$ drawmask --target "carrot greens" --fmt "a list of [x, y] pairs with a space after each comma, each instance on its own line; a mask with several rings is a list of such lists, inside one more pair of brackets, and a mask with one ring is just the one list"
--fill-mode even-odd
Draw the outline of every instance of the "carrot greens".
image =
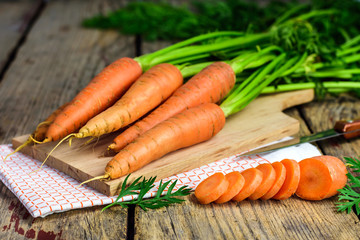
[[[129, 173], [122, 184], [122, 186], [119, 195], [113, 203], [108, 205], [101, 210], [103, 211], [113, 206], [118, 205], [122, 207], [128, 207], [128, 205], [136, 205], [140, 206], [144, 210], [151, 209], [155, 209], [168, 206], [174, 203], [180, 203], [184, 201], [183, 199], [179, 199], [178, 197], [182, 197], [190, 194], [191, 188], [189, 188], [185, 185], [174, 191], [173, 190], [178, 180], [171, 182], [171, 180], [164, 182], [161, 180], [157, 191], [155, 197], [146, 199], [144, 199], [145, 195], [155, 186], [154, 183], [157, 177], [150, 177], [148, 180], [144, 177], [139, 177], [132, 182], [128, 187], [127, 182], [130, 175]], [[133, 200], [129, 201], [121, 201], [121, 197], [122, 198], [126, 196], [135, 196]], [[165, 192], [166, 188], [168, 188], [166, 194]]]
[[[340, 193], [338, 197], [339, 202], [337, 202], [337, 210], [341, 212], [345, 211], [349, 214], [352, 210], [358, 215], [360, 215], [360, 194], [358, 190], [359, 190], [360, 186], [360, 176], [356, 176], [349, 172], [346, 174], [349, 180], [348, 184], [343, 188], [338, 190]], [[356, 158], [343, 157], [346, 161], [346, 165], [350, 168], [351, 168], [354, 173], [359, 173], [360, 171], [360, 160]]]

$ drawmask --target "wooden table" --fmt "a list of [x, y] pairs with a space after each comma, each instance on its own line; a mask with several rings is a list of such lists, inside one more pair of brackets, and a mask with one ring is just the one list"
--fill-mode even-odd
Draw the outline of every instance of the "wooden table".
[[[73, 97], [98, 72], [105, 66], [117, 58], [125, 56], [132, 57], [159, 49], [169, 43], [146, 43], [132, 36], [123, 36], [114, 31], [100, 31], [81, 28], [80, 23], [83, 18], [123, 6], [124, 2], [106, 0], [79, 1], [49, 1], [45, 2], [23, 1], [0, 1], [0, 144], [10, 143], [12, 137], [28, 133], [55, 108]], [[296, 197], [283, 201], [245, 201], [238, 203], [232, 202], [221, 205], [199, 205], [194, 199], [193, 195], [187, 197], [185, 203], [156, 210], [144, 211], [137, 207], [126, 209], [115, 207], [101, 213], [102, 206], [54, 214], [44, 218], [33, 219], [15, 196], [0, 182], [0, 239], [157, 239], [359, 239], [360, 226], [358, 217], [354, 214], [337, 213], [335, 207], [336, 197], [327, 200], [316, 202], [304, 201]], [[360, 100], [348, 95], [337, 97], [329, 97], [324, 101], [314, 102], [287, 110], [286, 113], [295, 117], [301, 121], [301, 133], [305, 134], [323, 130], [332, 126], [335, 120], [359, 117]], [[360, 139], [348, 140], [338, 138], [318, 143], [321, 151], [341, 158], [345, 156], [356, 157], [360, 154]]]

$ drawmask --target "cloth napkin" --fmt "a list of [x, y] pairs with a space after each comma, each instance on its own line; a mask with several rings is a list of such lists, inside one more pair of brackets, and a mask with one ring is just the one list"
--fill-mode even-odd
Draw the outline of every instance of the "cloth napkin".
[[[5, 156], [13, 151], [10, 145], [0, 145], [0, 179], [15, 195], [34, 218], [39, 217], [44, 217], [54, 213], [75, 209], [109, 204], [115, 201], [116, 197], [109, 197], [89, 187], [83, 185], [79, 187], [80, 182], [57, 170], [45, 165], [40, 171], [35, 171], [39, 169], [41, 162], [31, 158], [21, 153], [16, 153], [12, 155], [4, 162]], [[305, 143], [262, 154], [244, 155], [239, 154], [225, 158], [198, 168], [163, 179], [163, 181], [174, 180], [178, 180], [174, 190], [178, 190], [181, 186], [186, 185], [191, 188], [195, 188], [203, 180], [216, 172], [221, 172], [225, 174], [235, 170], [240, 172], [248, 168], [255, 167], [262, 163], [269, 163], [280, 161], [285, 158], [289, 158], [298, 161], [310, 157], [316, 156], [321, 154], [317, 148], [311, 144]], [[159, 178], [155, 185], [145, 197], [148, 198], [155, 195], [158, 188], [160, 179]], [[125, 196], [120, 200], [125, 201], [133, 200], [133, 196]]]

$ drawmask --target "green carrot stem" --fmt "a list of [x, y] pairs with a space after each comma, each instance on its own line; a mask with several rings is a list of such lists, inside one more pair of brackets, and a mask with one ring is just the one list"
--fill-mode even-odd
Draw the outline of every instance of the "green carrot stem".
[[145, 66], [148, 65], [151, 60], [157, 57], [175, 50], [198, 42], [213, 38], [228, 36], [240, 36], [244, 35], [244, 33], [235, 31], [218, 31], [220, 32], [215, 32], [199, 35], [180, 42], [176, 43], [152, 53], [148, 54], [135, 58], [136, 62], [137, 60], [141, 66]]
[[[254, 90], [259, 84], [266, 76], [268, 74], [275, 69], [278, 64], [282, 62], [285, 58], [287, 54], [283, 53], [272, 61], [272, 62], [260, 69], [256, 71], [256, 77], [253, 73], [250, 77], [250, 80], [248, 79], [238, 86], [235, 91], [230, 94], [221, 105], [220, 105], [224, 112], [225, 116], [228, 116], [240, 110], [244, 107], [244, 103], [248, 103], [254, 97], [253, 93], [257, 93]], [[274, 71], [277, 72], [279, 71]]]
[[251, 54], [253, 55], [248, 58], [244, 60], [242, 58], [240, 62], [239, 59], [240, 58], [236, 58], [231, 61], [231, 66], [236, 74], [243, 71], [246, 66], [257, 59], [261, 58], [260, 57], [273, 51], [277, 51], [282, 52], [282, 49], [277, 46], [271, 46], [262, 50], [256, 54]]
[[302, 4], [297, 6], [296, 6], [288, 10], [282, 15], [278, 18], [276, 20], [271, 26], [270, 29], [288, 20], [289, 20], [290, 17], [299, 12], [308, 7], [308, 5]]
[[[304, 83], [298, 83], [288, 84], [273, 86], [268, 86], [263, 89], [261, 93], [264, 94], [274, 93], [281, 92], [298, 90], [309, 89], [313, 89], [317, 87], [317, 84], [313, 82], [308, 82]], [[330, 90], [331, 89], [343, 89], [351, 90], [357, 88], [355, 89], [360, 89], [360, 82], [334, 81], [330, 82], [323, 82], [322, 85], [325, 88]]]
[[204, 62], [202, 63], [194, 64], [190, 66], [186, 66], [181, 69], [180, 71], [182, 74], [183, 78], [187, 78], [193, 76], [198, 73], [204, 68], [213, 63], [214, 62]]
[[276, 57], [276, 55], [272, 54], [268, 54], [270, 55], [266, 55], [257, 60], [253, 61], [246, 66], [246, 69], [250, 69], [259, 67], [265, 64], [266, 63], [271, 61], [275, 59]]
[[[343, 68], [348, 64], [360, 61], [360, 54], [355, 54], [357, 55], [352, 55], [336, 59], [335, 61], [331, 62], [319, 62], [311, 64], [310, 69], [311, 67], [312, 71], [319, 70], [317, 69], [327, 68], [327, 69], [335, 67], [339, 67]], [[297, 74], [306, 72], [305, 67], [300, 67], [294, 72]]]
[[282, 77], [286, 76], [292, 73], [298, 69], [305, 61], [308, 56], [309, 55], [305, 52], [301, 57], [299, 61], [297, 63], [287, 70], [283, 72]]
[[245, 36], [231, 39], [220, 42], [210, 44], [195, 46], [191, 46], [179, 49], [166, 54], [163, 54], [157, 57], [152, 59], [152, 60], [149, 64], [152, 66], [160, 63], [165, 62], [171, 61], [175, 59], [183, 58], [188, 56], [222, 50], [235, 47], [239, 48], [239, 49], [249, 45], [254, 44], [269, 38], [271, 34], [269, 33], [262, 33], [260, 34], [247, 35]]
[[355, 44], [357, 44], [360, 40], [360, 35], [358, 36], [357, 36], [347, 41], [339, 47], [342, 49], [345, 49], [350, 47], [354, 45]]
[[173, 61], [169, 61], [168, 63], [175, 65], [186, 63], [189, 63], [193, 61], [206, 59], [210, 57], [211, 55], [208, 53], [203, 53], [205, 54], [200, 54], [187, 57], [179, 59], [177, 59]]
[[355, 46], [357, 47], [353, 47], [349, 48], [351, 47], [345, 49], [341, 49], [337, 52], [336, 56], [339, 57], [350, 54], [357, 52], [360, 50], [360, 46]]
[[339, 78], [348, 79], [352, 77], [354, 73], [355, 74], [360, 74], [360, 69], [356, 68], [357, 69], [338, 69], [326, 71], [322, 71], [310, 72], [306, 74], [307, 76], [319, 78]]

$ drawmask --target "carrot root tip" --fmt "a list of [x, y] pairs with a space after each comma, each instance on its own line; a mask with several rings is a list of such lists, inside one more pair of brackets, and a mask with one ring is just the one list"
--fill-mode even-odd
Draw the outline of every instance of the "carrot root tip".
[[117, 146], [115, 145], [117, 144], [113, 143], [108, 146], [108, 150], [115, 150], [113, 149]]
[[110, 178], [110, 174], [109, 173], [105, 173], [104, 175], [99, 176], [89, 179], [85, 181], [84, 181], [77, 186], [77, 188], [81, 186], [86, 183], [96, 180], [108, 179]]
[[14, 150], [14, 151], [6, 155], [3, 161], [5, 162], [7, 158], [19, 151], [26, 146], [32, 143], [33, 142], [31, 137], [30, 139], [30, 135], [29, 137], [26, 142], [25, 142]]

